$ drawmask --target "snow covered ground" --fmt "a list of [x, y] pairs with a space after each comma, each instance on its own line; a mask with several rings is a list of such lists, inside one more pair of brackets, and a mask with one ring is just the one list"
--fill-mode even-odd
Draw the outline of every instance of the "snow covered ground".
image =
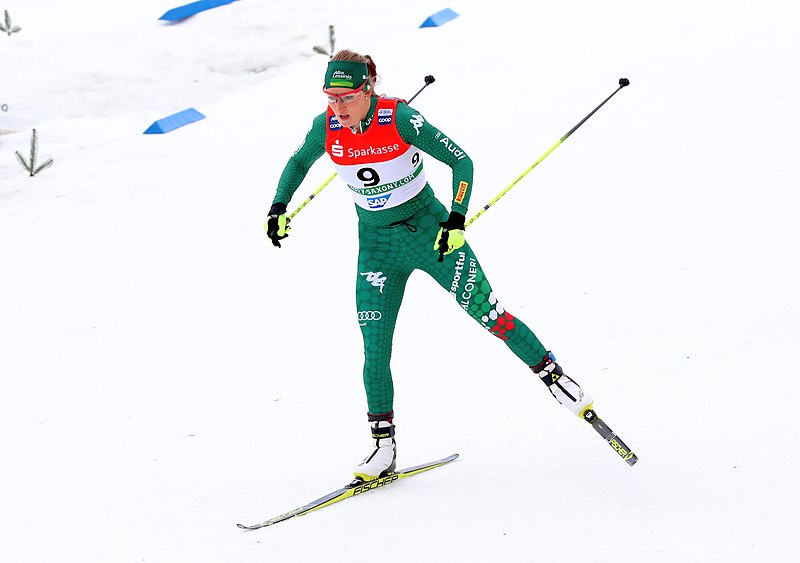
[[[0, 559], [11, 562], [164, 562], [281, 561], [728, 562], [793, 561], [799, 453], [794, 407], [800, 400], [796, 352], [800, 330], [797, 139], [800, 87], [795, 58], [800, 46], [797, 3], [702, 0], [655, 4], [623, 1], [403, 3], [241, 0], [172, 25], [157, 18], [180, 1], [8, 0], [1, 6], [23, 30], [0, 40], [0, 335]], [[311, 47], [327, 45], [329, 24], [335, 25], [338, 47], [369, 53], [377, 60], [382, 92], [410, 98], [429, 73], [437, 79], [412, 105], [468, 150], [477, 167], [471, 210], [474, 214], [628, 77], [632, 82], [468, 230], [468, 236], [504, 305], [533, 328], [566, 369], [594, 394], [597, 411], [642, 459], [631, 469], [584, 423], [572, 417], [504, 346], [474, 323], [424, 274], [412, 275], [397, 331], [394, 364], [400, 467], [460, 452], [452, 465], [279, 526], [246, 534], [234, 526], [280, 514], [342, 485], [367, 447], [360, 341], [353, 296], [356, 221], [348, 191], [336, 180], [296, 218], [282, 250], [273, 249], [261, 229], [282, 168], [325, 103], [319, 90], [327, 59]], [[208, 117], [164, 136], [141, 134], [153, 121], [192, 106]], [[27, 153], [32, 128], [38, 131], [41, 158], [55, 158], [54, 166], [29, 179], [13, 152]], [[449, 200], [449, 169], [428, 158], [427, 173], [440, 199]], [[308, 176], [292, 208], [333, 173], [323, 157]], [[426, 16], [448, 6], [461, 16], [439, 28], [419, 29]], [[459, 358], [440, 343], [446, 329], [473, 353]]]

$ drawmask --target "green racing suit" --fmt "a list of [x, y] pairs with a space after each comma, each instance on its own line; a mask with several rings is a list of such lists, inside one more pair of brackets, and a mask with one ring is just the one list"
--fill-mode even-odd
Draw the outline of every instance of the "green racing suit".
[[[314, 162], [327, 152], [353, 193], [358, 218], [359, 250], [356, 278], [356, 296], [357, 316], [364, 342], [363, 376], [370, 420], [390, 420], [393, 416], [394, 389], [390, 365], [394, 329], [408, 278], [415, 269], [425, 271], [444, 288], [469, 315], [506, 344], [528, 367], [538, 364], [548, 353], [534, 333], [519, 319], [513, 316], [500, 305], [476, 257], [468, 243], [443, 257], [442, 262], [434, 245], [440, 226], [448, 217], [448, 210], [435, 196], [424, 176], [421, 151], [448, 165], [453, 170], [453, 194], [450, 210], [466, 215], [472, 183], [473, 167], [471, 159], [454, 141], [427, 121], [421, 114], [401, 100], [373, 97], [371, 106], [358, 134], [339, 125], [330, 109], [316, 117], [302, 144], [289, 160], [280, 178], [274, 201], [288, 204]], [[347, 145], [374, 131], [373, 139], [352, 148]], [[393, 175], [389, 183], [382, 180], [387, 174]]]

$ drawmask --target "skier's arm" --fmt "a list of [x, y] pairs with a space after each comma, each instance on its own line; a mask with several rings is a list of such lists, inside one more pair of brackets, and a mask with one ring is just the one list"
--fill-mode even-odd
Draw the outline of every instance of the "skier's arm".
[[396, 123], [401, 136], [403, 140], [419, 148], [433, 157], [451, 167], [453, 174], [452, 186], [453, 192], [451, 210], [462, 215], [466, 215], [472, 188], [473, 174], [473, 163], [467, 153], [448, 136], [430, 123], [418, 112], [404, 103], [398, 103]]
[[289, 159], [280, 177], [273, 203], [282, 203], [287, 205], [307, 174], [312, 165], [325, 153], [326, 113], [322, 113], [315, 118], [302, 144]]

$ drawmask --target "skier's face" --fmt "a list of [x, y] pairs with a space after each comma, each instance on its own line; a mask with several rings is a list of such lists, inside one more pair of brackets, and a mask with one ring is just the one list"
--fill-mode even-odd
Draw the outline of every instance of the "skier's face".
[[361, 89], [353, 90], [345, 88], [330, 88], [325, 90], [329, 105], [335, 114], [337, 119], [342, 126], [347, 127], [351, 127], [356, 125], [361, 121], [365, 119], [370, 107], [370, 93]]

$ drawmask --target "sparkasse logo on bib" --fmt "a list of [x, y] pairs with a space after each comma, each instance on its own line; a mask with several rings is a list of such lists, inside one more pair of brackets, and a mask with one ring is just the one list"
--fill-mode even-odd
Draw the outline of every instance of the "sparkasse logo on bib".
[[398, 143], [392, 144], [394, 145], [378, 146], [379, 147], [371, 146], [360, 148], [348, 148], [347, 153], [348, 158], [356, 160], [356, 159], [373, 156], [387, 154], [400, 151], [401, 147]]

